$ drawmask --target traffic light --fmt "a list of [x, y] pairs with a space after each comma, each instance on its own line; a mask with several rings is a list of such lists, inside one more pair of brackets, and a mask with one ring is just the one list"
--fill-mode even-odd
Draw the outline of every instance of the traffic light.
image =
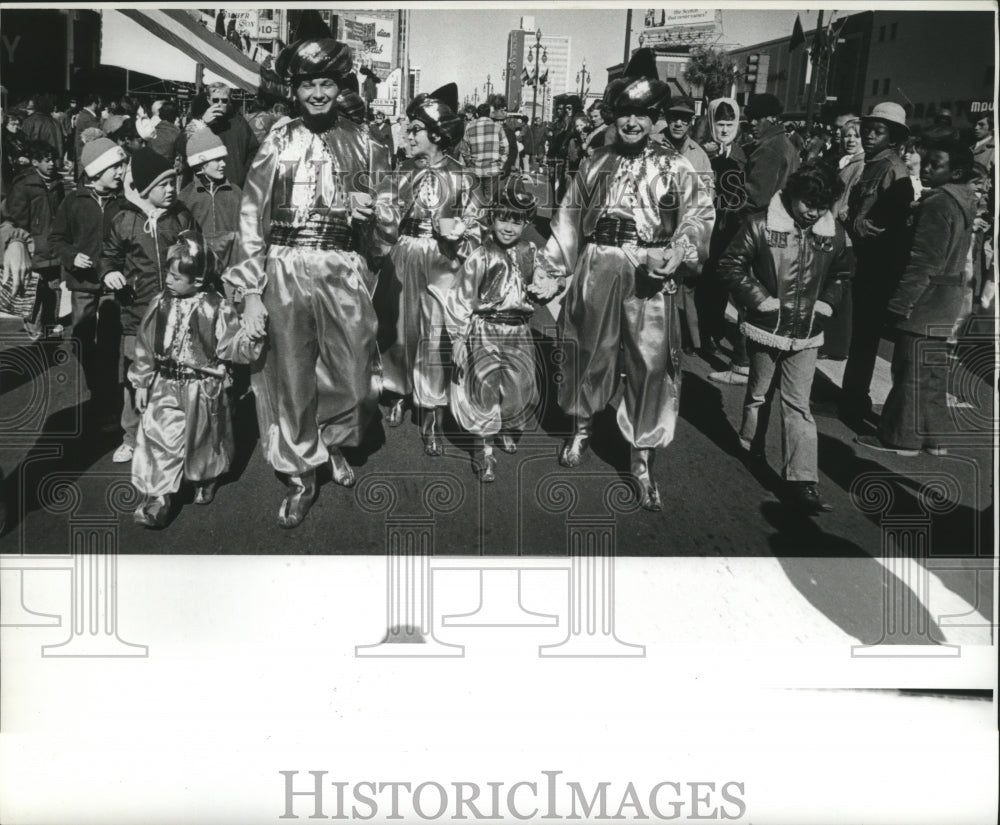
[[760, 60], [760, 55], [755, 53], [747, 56], [744, 78], [746, 85], [755, 86], [757, 81], [759, 64]]

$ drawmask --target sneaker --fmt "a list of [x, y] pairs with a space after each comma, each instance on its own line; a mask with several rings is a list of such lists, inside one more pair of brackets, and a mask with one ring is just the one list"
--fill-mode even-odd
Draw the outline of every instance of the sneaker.
[[923, 450], [926, 454], [937, 457], [948, 456], [948, 448], [941, 446], [924, 446]]
[[115, 451], [112, 457], [112, 461], [115, 463], [126, 463], [132, 460], [134, 453], [134, 446], [127, 443], [122, 443]]
[[962, 409], [974, 408], [974, 404], [962, 399], [951, 393], [947, 393], [946, 400], [947, 406], [951, 408]]
[[865, 435], [854, 438], [855, 443], [872, 450], [908, 457], [913, 457], [919, 455], [920, 450], [898, 447], [883, 443], [877, 436]]
[[708, 379], [716, 383], [728, 385], [746, 385], [748, 382], [748, 375], [735, 371], [735, 368], [730, 370], [714, 372], [708, 374]]
[[816, 482], [788, 482], [788, 503], [805, 514], [812, 515], [833, 511], [833, 508], [821, 499]]

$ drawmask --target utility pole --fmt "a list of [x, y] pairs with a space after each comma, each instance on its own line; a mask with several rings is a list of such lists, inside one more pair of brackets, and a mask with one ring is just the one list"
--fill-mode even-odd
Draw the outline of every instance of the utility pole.
[[825, 39], [823, 28], [824, 11], [819, 9], [809, 59], [812, 64], [812, 75], [808, 90], [807, 97], [806, 122], [808, 127], [812, 127], [813, 117], [813, 109], [816, 95], [814, 93], [819, 80], [819, 66], [822, 60], [821, 56], [825, 47], [824, 43]]
[[632, 8], [627, 9], [626, 26], [625, 40], [623, 62], [625, 65], [629, 62], [632, 22]]
[[580, 85], [579, 94], [581, 101], [583, 101], [588, 91], [591, 78], [590, 74], [586, 69], [586, 61], [584, 58], [581, 69], [577, 74], [576, 78]]
[[[536, 44], [534, 48], [535, 56], [534, 60], [535, 66], [533, 95], [532, 112], [532, 121], [533, 123], [537, 110], [537, 102], [540, 73], [540, 66], [542, 62], [547, 62], [547, 51], [543, 50], [541, 45], [542, 33], [539, 27], [536, 31]], [[529, 58], [532, 51], [529, 49]]]

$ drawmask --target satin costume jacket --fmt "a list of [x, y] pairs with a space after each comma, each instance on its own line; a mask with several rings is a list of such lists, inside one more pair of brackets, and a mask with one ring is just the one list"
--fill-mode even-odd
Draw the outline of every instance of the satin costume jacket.
[[[382, 355], [384, 389], [401, 395], [412, 394], [416, 407], [430, 408], [447, 405], [449, 379], [445, 303], [464, 260], [481, 241], [480, 210], [471, 190], [475, 179], [452, 156], [445, 155], [429, 166], [418, 166], [412, 159], [403, 163], [398, 172], [379, 187], [378, 204], [391, 215], [391, 223], [400, 228], [394, 237], [384, 238], [394, 242], [382, 268], [376, 302], [379, 324], [379, 348]], [[442, 239], [433, 232], [434, 221], [441, 218], [460, 218], [466, 225], [466, 234], [457, 242]]]
[[699, 186], [693, 166], [672, 148], [650, 141], [638, 156], [624, 158], [614, 146], [600, 148], [582, 164], [552, 222], [552, 236], [545, 247], [545, 268], [570, 277], [559, 320], [560, 335], [566, 354], [564, 379], [558, 390], [558, 403], [568, 415], [587, 421], [604, 408], [615, 393], [620, 371], [625, 373], [624, 394], [616, 416], [623, 436], [638, 449], [666, 446], [672, 440], [679, 408], [680, 368], [680, 341], [678, 300], [645, 275], [645, 248], [637, 242], [619, 246], [599, 244], [592, 237], [601, 217], [633, 220], [641, 244], [664, 246], [669, 242], [684, 249], [684, 261], [697, 271], [706, 260], [715, 214], [707, 187]]
[[464, 354], [463, 363], [456, 363], [456, 380], [451, 384], [450, 404], [453, 416], [464, 429], [480, 437], [494, 436], [501, 432], [520, 432], [535, 416], [540, 401], [534, 343], [528, 323], [534, 307], [525, 288], [533, 279], [537, 252], [534, 244], [524, 240], [505, 250], [490, 237], [467, 259], [449, 296], [447, 304], [449, 328], [459, 352]]
[[228, 472], [234, 453], [231, 410], [226, 389], [230, 382], [225, 362], [252, 363], [259, 356], [263, 342], [254, 342], [247, 336], [232, 305], [216, 292], [199, 292], [187, 297], [175, 297], [165, 292], [155, 298], [141, 322], [136, 336], [136, 355], [127, 375], [134, 387], [149, 389], [147, 406], [142, 415], [132, 466], [133, 484], [143, 495], [160, 496], [177, 492], [183, 478], [197, 482], [208, 481]]
[[237, 304], [247, 290], [260, 291], [268, 316], [268, 345], [252, 374], [263, 451], [269, 464], [277, 471], [297, 476], [328, 461], [328, 446], [357, 446], [375, 409], [381, 388], [380, 365], [376, 344], [377, 323], [371, 297], [375, 283], [365, 255], [374, 251], [374, 233], [390, 235], [396, 230], [377, 216], [365, 222], [350, 222], [350, 192], [372, 193], [378, 177], [388, 172], [388, 152], [353, 123], [342, 118], [324, 134], [313, 134], [298, 118], [272, 128], [256, 156], [245, 180], [234, 257], [236, 265], [225, 272], [224, 281], [233, 287]]

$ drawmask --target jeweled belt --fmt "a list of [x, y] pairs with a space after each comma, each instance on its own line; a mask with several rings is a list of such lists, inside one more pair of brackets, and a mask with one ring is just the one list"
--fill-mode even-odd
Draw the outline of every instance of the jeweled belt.
[[528, 323], [530, 315], [527, 313], [512, 311], [489, 311], [485, 312], [475, 313], [485, 321], [496, 324], [512, 326], [519, 326]]
[[663, 247], [669, 244], [668, 240], [647, 242], [639, 238], [636, 223], [629, 219], [599, 218], [594, 231], [591, 235], [586, 236], [585, 241], [589, 243], [612, 246], [621, 246], [625, 244], [633, 244], [643, 247]]
[[407, 236], [421, 238], [429, 238], [434, 236], [434, 230], [432, 220], [423, 220], [412, 218], [406, 218], [400, 222], [400, 234]]
[[156, 361], [156, 370], [159, 375], [167, 379], [184, 382], [189, 381], [200, 380], [210, 376], [179, 365], [173, 360], [157, 358]]
[[339, 219], [327, 220], [310, 220], [303, 224], [294, 225], [276, 222], [272, 222], [269, 241], [272, 245], [323, 250], [340, 250], [349, 251], [353, 249], [353, 238], [350, 224], [345, 220]]

